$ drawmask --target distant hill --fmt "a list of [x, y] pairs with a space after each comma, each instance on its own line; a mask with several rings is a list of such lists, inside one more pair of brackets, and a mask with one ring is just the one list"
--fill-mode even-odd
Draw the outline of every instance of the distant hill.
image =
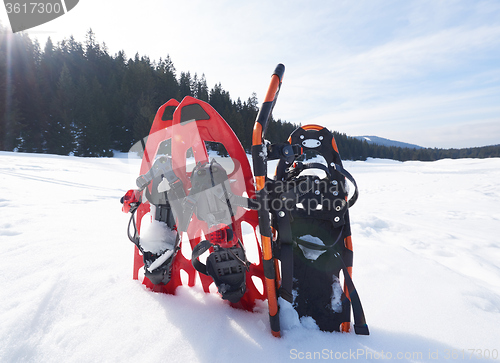
[[348, 136], [344, 133], [339, 133], [334, 131], [335, 139], [343, 159], [350, 160], [365, 160], [370, 157], [375, 158], [392, 159], [402, 161], [412, 160], [431, 161], [449, 158], [449, 159], [468, 158], [481, 158], [500, 157], [500, 145], [493, 145], [473, 148], [451, 149], [425, 148], [417, 145], [390, 140], [375, 136], [362, 136], [352, 137]]
[[397, 147], [405, 148], [418, 149], [422, 149], [423, 147], [413, 144], [406, 143], [392, 140], [376, 136], [357, 136], [353, 137], [355, 138], [362, 141], [366, 141], [370, 144], [374, 144], [383, 146], [392, 147], [390, 146]]

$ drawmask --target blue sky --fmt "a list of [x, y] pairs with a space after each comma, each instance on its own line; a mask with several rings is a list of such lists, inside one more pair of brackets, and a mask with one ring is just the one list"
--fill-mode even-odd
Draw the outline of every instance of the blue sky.
[[[500, 1], [462, 0], [360, 0], [264, 1], [186, 0], [180, 1], [80, 0], [79, 4], [64, 16], [27, 31], [43, 45], [49, 35], [56, 42], [71, 35], [83, 42], [86, 31], [91, 27], [100, 42], [105, 42], [111, 55], [123, 49], [130, 58], [137, 52], [154, 60], [169, 54], [178, 72], [185, 71], [205, 75], [210, 88], [220, 81], [232, 98], [246, 100], [255, 91], [260, 102], [263, 98], [276, 63], [285, 63], [286, 71], [282, 89], [274, 113], [274, 117], [296, 123], [317, 123], [349, 135], [374, 135], [430, 147], [467, 147], [500, 144]], [[0, 11], [0, 20], [8, 25], [6, 13]]]

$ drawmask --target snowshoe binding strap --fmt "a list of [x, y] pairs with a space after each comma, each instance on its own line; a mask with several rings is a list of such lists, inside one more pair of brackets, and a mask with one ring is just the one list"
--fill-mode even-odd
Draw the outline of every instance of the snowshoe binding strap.
[[188, 196], [185, 195], [182, 187], [177, 181], [172, 184], [169, 192], [169, 199], [178, 220], [178, 230], [186, 231], [194, 213], [198, 219], [207, 223], [210, 228], [215, 225], [221, 224], [230, 225], [235, 214], [235, 208], [239, 206], [248, 209], [258, 209], [255, 200], [233, 194], [231, 190], [230, 181], [224, 168], [213, 159], [210, 162], [198, 163], [191, 174], [191, 189]]
[[305, 248], [317, 251], [331, 251], [337, 249], [336, 245], [340, 240], [343, 234], [341, 231], [336, 239], [333, 244], [327, 246], [325, 245], [319, 245], [317, 244], [298, 237], [294, 239], [294, 243], [297, 245], [305, 247]]
[[304, 163], [299, 161], [294, 163], [292, 167], [289, 168], [286, 172], [286, 179], [288, 180], [293, 179], [293, 178], [298, 176], [302, 171], [309, 169], [319, 169], [324, 171], [327, 175], [327, 176], [331, 178], [331, 173], [330, 168], [329, 168], [323, 164], [314, 162], [312, 163]]
[[150, 252], [143, 252], [143, 256], [145, 267], [145, 275], [153, 284], [157, 285], [161, 284], [165, 285], [170, 281], [171, 277], [172, 264], [174, 260], [176, 254], [179, 249], [178, 245], [172, 249], [166, 250], [161, 255], [154, 254]]
[[154, 163], [150, 169], [146, 174], [141, 175], [136, 179], [136, 183], [140, 190], [142, 190], [149, 185], [153, 179], [161, 175], [165, 177], [169, 183], [173, 183], [179, 179], [175, 174], [172, 168], [172, 162], [170, 157], [166, 156], [160, 156]]
[[223, 299], [227, 300], [233, 303], [237, 303], [245, 293], [246, 287], [245, 280], [247, 265], [241, 262], [246, 259], [244, 251], [242, 247], [232, 247], [230, 248], [217, 248], [207, 257], [207, 274], [212, 277]]
[[[135, 220], [134, 213], [135, 215], [136, 210], [131, 211], [131, 217], [130, 217], [127, 229], [127, 233], [129, 240], [133, 243], [140, 249], [138, 232], [137, 227]], [[133, 228], [133, 234], [130, 233], [131, 225]]]
[[351, 301], [354, 318], [354, 330], [357, 335], [369, 335], [369, 331], [360, 299], [349, 272], [347, 267], [344, 262], [341, 255], [337, 252], [335, 256], [341, 263], [342, 268], [346, 284], [349, 292], [349, 296]]
[[[145, 250], [141, 245], [134, 216], [135, 214], [135, 209], [132, 213], [128, 226], [127, 231], [129, 239], [138, 249], [142, 253], [143, 257], [145, 275], [154, 285], [162, 284], [166, 284], [170, 281], [172, 264], [176, 254], [179, 249], [179, 235], [176, 235], [175, 244], [168, 249], [159, 254], [156, 254]], [[133, 228], [133, 234], [130, 233], [131, 225]]]
[[272, 144], [267, 144], [267, 160], [275, 160], [279, 159], [284, 161], [286, 165], [290, 165], [295, 159], [297, 157], [302, 154], [302, 148], [296, 144], [292, 145], [287, 142], [286, 143]]
[[[277, 167], [276, 180], [291, 180], [295, 178], [304, 171], [310, 169], [318, 169], [324, 171], [329, 179], [336, 180], [343, 186], [343, 177], [353, 183], [354, 189], [353, 195], [348, 199], [348, 208], [352, 207], [358, 198], [359, 192], [355, 179], [343, 166], [332, 134], [325, 128], [317, 126], [320, 130], [312, 129], [304, 130], [303, 128], [299, 128], [293, 132], [290, 138], [291, 142], [298, 142], [302, 139], [303, 148], [307, 153], [308, 150], [324, 158], [327, 165], [319, 162], [308, 162], [296, 161], [287, 169], [281, 159]], [[327, 146], [334, 144], [336, 149]]]
[[[139, 190], [129, 190], [121, 200], [124, 205], [123, 209], [128, 208], [132, 213], [127, 230], [129, 239], [134, 243], [143, 256], [145, 276], [155, 285], [166, 284], [170, 281], [171, 275], [172, 264], [176, 254], [179, 249], [179, 235], [177, 234], [175, 238], [175, 242], [167, 249], [159, 253], [155, 253], [145, 250], [141, 244], [134, 215], [138, 207], [141, 203], [142, 192], [145, 190], [146, 199], [155, 207], [155, 220], [166, 224], [171, 230], [175, 230], [175, 220], [171, 206], [167, 197], [167, 193], [158, 191], [158, 185], [165, 177], [170, 185], [175, 183], [180, 180], [175, 174], [172, 168], [171, 158], [167, 156], [162, 156], [157, 159], [149, 170], [144, 174], [139, 176], [136, 180], [136, 184]], [[152, 184], [151, 188], [147, 187]]]
[[340, 173], [354, 185], [355, 189], [354, 193], [351, 197], [348, 202], [348, 208], [352, 207], [357, 200], [359, 195], [357, 184], [353, 176], [346, 170], [345, 170], [341, 164], [334, 164], [332, 167], [337, 171]]
[[[240, 242], [231, 247], [221, 247], [220, 245], [228, 242], [226, 239], [218, 244], [213, 243], [209, 240], [205, 240], [201, 242], [193, 248], [192, 257], [192, 265], [200, 273], [211, 276], [222, 298], [236, 304], [243, 296], [246, 290], [246, 272], [248, 269], [249, 263], [246, 259], [245, 253], [243, 247]], [[199, 261], [199, 257], [204, 253], [212, 248], [213, 250], [207, 258], [206, 265]], [[210, 233], [212, 234], [226, 234], [224, 233], [219, 233], [221, 230]]]

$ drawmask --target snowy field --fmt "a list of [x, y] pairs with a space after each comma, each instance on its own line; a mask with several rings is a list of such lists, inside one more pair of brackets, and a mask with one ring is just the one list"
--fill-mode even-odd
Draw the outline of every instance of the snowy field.
[[444, 160], [430, 163], [371, 160], [364, 162], [345, 162], [345, 166], [357, 180], [360, 191], [359, 200], [351, 210], [354, 251], [354, 280], [362, 300], [371, 336], [322, 332], [309, 324], [298, 325], [284, 331], [281, 339], [273, 338], [270, 333], [266, 304], [262, 303], [254, 313], [231, 309], [216, 294], [206, 295], [198, 288], [181, 288], [176, 296], [153, 293], [132, 279], [133, 244], [127, 240], [126, 231], [129, 216], [121, 212], [120, 198], [126, 190], [134, 187], [139, 165], [124, 158], [84, 158], [0, 152], [0, 362], [266, 362], [328, 360], [428, 362], [500, 360], [500, 159], [472, 160]]

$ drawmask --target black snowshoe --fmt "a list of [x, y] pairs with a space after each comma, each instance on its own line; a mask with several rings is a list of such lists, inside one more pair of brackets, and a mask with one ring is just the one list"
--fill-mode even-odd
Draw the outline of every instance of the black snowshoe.
[[[344, 168], [332, 133], [323, 127], [315, 125], [301, 126], [291, 134], [287, 142], [280, 144], [270, 144], [263, 138], [279, 92], [285, 67], [280, 64], [275, 70], [266, 97], [254, 126], [252, 153], [257, 189], [257, 201], [261, 206], [259, 217], [271, 328], [273, 335], [280, 336], [278, 296], [290, 302], [300, 317], [312, 317], [321, 330], [350, 332], [350, 311], [352, 306], [355, 324], [354, 329], [357, 334], [368, 335], [368, 330], [359, 298], [351, 278], [353, 254], [348, 208], [354, 204], [358, 196], [358, 192], [355, 180]], [[274, 180], [267, 178], [267, 160], [279, 160]], [[356, 188], [350, 198], [346, 179]]]
[[[271, 203], [272, 222], [278, 233], [276, 244], [276, 254], [282, 265], [282, 281], [281, 296], [291, 302], [300, 316], [311, 316], [322, 331], [349, 331], [351, 295], [356, 292], [349, 289], [353, 257], [349, 216], [348, 208], [354, 204], [358, 196], [356, 181], [344, 168], [332, 133], [322, 126], [310, 125], [298, 128], [290, 135], [289, 143], [302, 146], [303, 154], [289, 165], [282, 158], [278, 164], [275, 180], [275, 192], [272, 199], [285, 201], [279, 209], [273, 208], [277, 203]], [[368, 334], [368, 329], [362, 316], [355, 324], [356, 334]], [[345, 180], [350, 180], [355, 189], [348, 201], [349, 190]], [[340, 280], [341, 270], [344, 277], [344, 289]], [[362, 309], [355, 301], [353, 309]], [[363, 312], [355, 310], [356, 315]]]

